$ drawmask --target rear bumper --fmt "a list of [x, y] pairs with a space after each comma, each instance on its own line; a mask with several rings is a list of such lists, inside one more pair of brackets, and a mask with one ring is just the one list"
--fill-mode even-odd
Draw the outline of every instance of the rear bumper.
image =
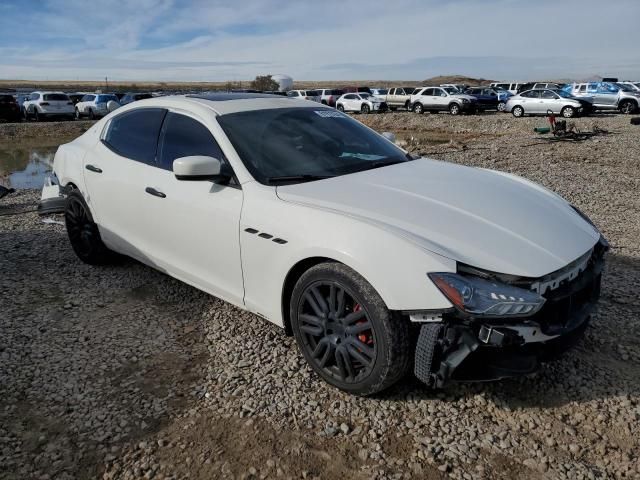
[[40, 201], [37, 208], [37, 213], [40, 215], [44, 215], [64, 213], [66, 202], [66, 193], [65, 188], [60, 186], [55, 175], [53, 175], [46, 178], [43, 188]]

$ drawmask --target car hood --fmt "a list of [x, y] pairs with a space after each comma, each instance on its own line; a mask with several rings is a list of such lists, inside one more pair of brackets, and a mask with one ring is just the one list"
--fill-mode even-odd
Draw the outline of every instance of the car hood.
[[318, 181], [277, 187], [277, 194], [282, 200], [333, 211], [381, 226], [432, 252], [475, 267], [495, 272], [536, 278], [558, 270], [587, 252], [599, 239], [600, 233], [581, 217], [559, 196], [538, 185], [513, 175], [426, 159], [420, 159], [404, 163]]

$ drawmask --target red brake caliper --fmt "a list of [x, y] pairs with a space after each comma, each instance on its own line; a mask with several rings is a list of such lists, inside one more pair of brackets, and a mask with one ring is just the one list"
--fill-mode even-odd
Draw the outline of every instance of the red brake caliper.
[[[358, 335], [358, 339], [363, 343], [366, 345], [371, 345], [373, 344], [373, 340], [372, 336], [370, 332], [363, 332]], [[361, 304], [357, 303], [356, 303], [353, 308], [354, 313], [362, 310]], [[366, 320], [362, 320], [355, 323], [358, 324], [366, 323]]]

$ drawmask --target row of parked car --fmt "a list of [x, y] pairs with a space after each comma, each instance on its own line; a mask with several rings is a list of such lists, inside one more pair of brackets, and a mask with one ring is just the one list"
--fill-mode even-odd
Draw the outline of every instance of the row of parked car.
[[[292, 98], [317, 102], [334, 107], [343, 112], [373, 113], [405, 109], [419, 114], [446, 111], [454, 115], [492, 110], [512, 113], [515, 117], [552, 113], [568, 118], [598, 111], [618, 111], [628, 114], [638, 111], [640, 107], [640, 82], [603, 81], [599, 82], [562, 84], [550, 83], [538, 83], [496, 82], [486, 86], [471, 86], [459, 84], [448, 84], [418, 87], [400, 86], [389, 88], [351, 87], [336, 89], [291, 90], [287, 92], [263, 92], [285, 95]], [[152, 97], [157, 94], [135, 92], [129, 93], [72, 93], [38, 91], [28, 94], [0, 94], [0, 121], [36, 120], [51, 117], [97, 119], [123, 105], [139, 100]]]
[[411, 87], [394, 87], [387, 89], [360, 87], [345, 89], [292, 90], [286, 94], [293, 98], [315, 101], [332, 106], [342, 111], [363, 113], [391, 111], [402, 108], [417, 113], [448, 111], [453, 115], [491, 110], [511, 112], [515, 117], [552, 113], [568, 118], [578, 115], [584, 115], [597, 111], [616, 110], [627, 114], [637, 112], [640, 106], [640, 82], [601, 82], [562, 84], [550, 83], [496, 83], [485, 86], [470, 86], [457, 84], [446, 84], [435, 86]]
[[49, 91], [37, 91], [27, 94], [0, 94], [0, 120], [9, 121], [31, 120], [38, 121], [48, 118], [55, 118], [78, 119], [83, 118], [96, 119], [104, 116], [115, 109], [132, 102], [147, 98], [152, 98], [152, 94], [139, 92], [106, 94], [100, 93], [69, 93]]

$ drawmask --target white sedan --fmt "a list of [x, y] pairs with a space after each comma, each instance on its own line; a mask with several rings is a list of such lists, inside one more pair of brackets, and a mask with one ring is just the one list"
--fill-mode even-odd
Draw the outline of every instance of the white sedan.
[[54, 164], [55, 177], [43, 191], [43, 206], [63, 206], [70, 244], [82, 262], [105, 265], [119, 255], [129, 256], [272, 322], [292, 333], [309, 365], [327, 382], [350, 393], [365, 395], [386, 389], [410, 371], [431, 387], [440, 387], [450, 380], [493, 379], [530, 372], [575, 341], [584, 332], [598, 295], [607, 242], [587, 217], [556, 194], [515, 175], [410, 156], [391, 141], [344, 114], [329, 107], [269, 95], [217, 94], [208, 96], [164, 97], [138, 101], [112, 112], [77, 139], [58, 148]]
[[361, 92], [357, 93], [348, 93], [341, 96], [336, 103], [336, 108], [342, 112], [358, 112], [366, 114], [373, 112], [385, 112], [388, 108], [387, 103], [381, 98], [365, 92]]

